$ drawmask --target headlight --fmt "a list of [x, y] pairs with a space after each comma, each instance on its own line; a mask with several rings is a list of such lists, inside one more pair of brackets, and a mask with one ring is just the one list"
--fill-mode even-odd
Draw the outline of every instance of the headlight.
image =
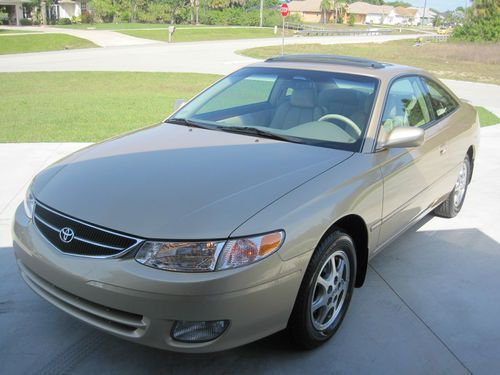
[[151, 242], [147, 241], [141, 248], [136, 255], [136, 260], [145, 265], [165, 270], [192, 272], [214, 271], [217, 257], [224, 245], [224, 241], [208, 242]]
[[152, 267], [165, 270], [188, 272], [204, 272], [237, 267], [250, 264], [266, 257], [279, 249], [284, 239], [284, 231], [280, 231], [267, 234], [224, 241], [190, 242], [166, 242], [146, 241], [134, 258], [140, 263]]
[[31, 219], [32, 219], [35, 202], [35, 199], [31, 191], [31, 185], [27, 190], [24, 201], [24, 206], [25, 214]]

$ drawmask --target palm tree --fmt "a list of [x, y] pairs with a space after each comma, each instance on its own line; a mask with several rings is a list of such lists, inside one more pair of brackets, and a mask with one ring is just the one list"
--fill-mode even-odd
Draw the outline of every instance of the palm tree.
[[323, 13], [323, 23], [326, 23], [327, 21], [327, 13], [329, 13], [332, 9], [332, 7], [331, 0], [322, 0], [320, 4], [320, 8]]
[[335, 1], [334, 6], [335, 19], [335, 23], [339, 23], [339, 18], [343, 19], [345, 11], [347, 3], [346, 1]]

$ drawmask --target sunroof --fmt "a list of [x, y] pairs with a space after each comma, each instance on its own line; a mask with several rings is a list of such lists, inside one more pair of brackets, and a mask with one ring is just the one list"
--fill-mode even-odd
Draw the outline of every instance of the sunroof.
[[345, 65], [363, 67], [367, 67], [377, 69], [382, 69], [388, 65], [377, 61], [368, 59], [354, 57], [348, 56], [334, 55], [312, 54], [296, 54], [294, 55], [286, 55], [270, 58], [265, 61], [268, 62], [294, 62], [317, 63], [330, 64]]

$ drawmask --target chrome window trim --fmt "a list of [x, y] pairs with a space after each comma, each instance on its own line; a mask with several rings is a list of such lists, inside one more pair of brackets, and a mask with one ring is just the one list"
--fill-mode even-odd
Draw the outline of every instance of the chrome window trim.
[[[63, 251], [49, 241], [37, 226], [33, 219], [32, 221], [38, 233], [53, 247], [59, 252], [64, 255], [82, 258], [105, 259], [110, 259], [119, 258], [138, 248], [138, 246], [143, 244], [146, 240], [134, 237], [133, 237], [99, 227], [82, 221], [56, 211], [45, 205], [35, 198], [35, 204], [33, 210], [33, 217], [35, 218], [51, 229], [58, 232], [60, 230], [47, 223], [37, 215], [35, 215], [35, 209], [38, 204], [45, 209], [57, 215], [86, 226], [114, 235], [130, 239], [135, 241], [135, 243], [127, 248], [116, 254], [112, 255], [85, 255], [69, 253]], [[76, 236], [73, 238], [82, 242], [101, 247], [115, 250], [119, 250], [121, 249], [112, 246], [106, 245], [83, 239]]]

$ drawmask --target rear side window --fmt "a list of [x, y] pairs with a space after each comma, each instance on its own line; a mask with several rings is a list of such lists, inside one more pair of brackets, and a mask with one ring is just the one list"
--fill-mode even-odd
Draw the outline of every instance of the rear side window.
[[392, 84], [388, 94], [382, 119], [382, 124], [385, 131], [389, 132], [397, 127], [418, 127], [423, 126], [431, 121], [431, 116], [420, 81], [417, 77], [405, 77], [399, 79]]
[[454, 111], [458, 105], [454, 99], [451, 96], [445, 89], [435, 82], [426, 78], [422, 78], [428, 90], [429, 94], [429, 98], [431, 103], [437, 119], [439, 119]]

